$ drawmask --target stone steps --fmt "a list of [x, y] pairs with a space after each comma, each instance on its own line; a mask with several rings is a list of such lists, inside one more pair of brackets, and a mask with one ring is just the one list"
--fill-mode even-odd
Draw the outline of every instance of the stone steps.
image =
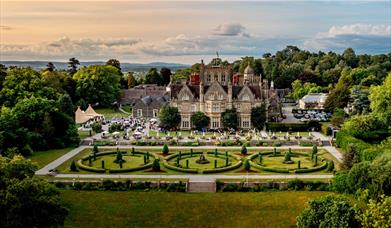
[[216, 182], [189, 182], [188, 185], [188, 192], [216, 192]]

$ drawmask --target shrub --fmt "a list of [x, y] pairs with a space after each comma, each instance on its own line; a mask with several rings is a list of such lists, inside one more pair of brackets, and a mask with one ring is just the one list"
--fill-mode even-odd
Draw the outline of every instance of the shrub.
[[304, 182], [301, 180], [299, 179], [296, 179], [288, 181], [288, 188], [294, 190], [302, 190], [304, 186]]
[[348, 169], [352, 168], [353, 164], [360, 162], [359, 153], [356, 149], [354, 145], [355, 144], [349, 144], [346, 151], [343, 155], [343, 159], [342, 168], [344, 169]]
[[121, 131], [122, 129], [122, 125], [118, 123], [114, 123], [110, 125], [109, 129], [109, 133], [112, 133], [116, 131]]
[[248, 171], [251, 169], [251, 166], [248, 159], [247, 158], [244, 164], [244, 168], [247, 172]]
[[78, 170], [75, 162], [74, 159], [71, 163], [70, 167], [70, 171], [75, 172], [79, 171]]
[[160, 163], [158, 159], [155, 159], [152, 166], [152, 170], [155, 171], [160, 171]]
[[167, 145], [168, 144], [164, 144], [163, 149], [162, 147], [162, 152], [165, 156], [166, 155], [169, 153], [169, 149]]
[[243, 145], [241, 149], [241, 154], [243, 155], [247, 155], [247, 150], [246, 145]]
[[358, 220], [355, 218], [356, 214], [356, 210], [345, 197], [329, 195], [321, 198], [309, 201], [309, 207], [304, 210], [297, 218], [297, 227], [301, 228], [302, 227], [359, 227]]
[[102, 132], [102, 125], [99, 123], [96, 122], [92, 124], [91, 127], [94, 132], [98, 133]]
[[102, 186], [104, 190], [114, 190], [116, 186], [115, 182], [113, 180], [107, 179], [102, 182]]
[[335, 165], [334, 166], [334, 162], [335, 161], [331, 160], [328, 162], [327, 171], [331, 172], [334, 171]]

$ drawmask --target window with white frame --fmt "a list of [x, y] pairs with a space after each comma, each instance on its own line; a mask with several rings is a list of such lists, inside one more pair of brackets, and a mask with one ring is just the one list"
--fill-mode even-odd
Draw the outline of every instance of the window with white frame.
[[220, 118], [218, 117], [212, 117], [212, 123], [211, 121], [212, 128], [219, 128], [220, 126]]
[[218, 104], [213, 104], [212, 107], [212, 112], [220, 112], [220, 105]]
[[250, 118], [248, 117], [243, 117], [242, 120], [242, 127], [245, 128], [250, 128]]
[[249, 95], [248, 94], [244, 94], [246, 95], [243, 95], [242, 100], [245, 101], [249, 101], [250, 99]]
[[190, 128], [190, 121], [189, 117], [182, 117], [182, 123], [181, 124], [182, 128]]
[[194, 103], [191, 107], [191, 111], [194, 112], [198, 111], [197, 110], [197, 108], [195, 104]]
[[209, 100], [214, 100], [214, 94], [210, 94], [209, 96]]
[[209, 73], [207, 76], [207, 81], [210, 82], [211, 80], [211, 75]]
[[223, 100], [224, 98], [223, 94], [219, 94], [218, 96], [218, 100]]
[[143, 116], [143, 112], [142, 109], [137, 109], [137, 117], [142, 117]]
[[185, 94], [182, 96], [182, 100], [185, 101], [189, 100], [189, 96], [186, 94]]
[[241, 106], [240, 104], [236, 104], [236, 106], [235, 104], [237, 112], [240, 112]]
[[153, 117], [157, 117], [158, 115], [159, 110], [157, 109], [153, 109]]

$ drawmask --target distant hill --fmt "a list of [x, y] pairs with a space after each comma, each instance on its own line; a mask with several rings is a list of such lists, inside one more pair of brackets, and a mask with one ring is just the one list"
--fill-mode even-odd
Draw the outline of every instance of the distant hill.
[[[150, 63], [143, 64], [139, 63], [121, 63], [121, 68], [123, 72], [134, 71], [146, 71], [151, 68], [155, 68], [160, 69], [164, 67], [168, 68], [174, 71], [180, 69], [189, 67], [189, 65], [175, 63], [154, 62]], [[46, 68], [48, 61], [0, 61], [0, 63], [8, 67], [10, 66], [27, 67], [31, 67], [38, 70]], [[80, 62], [80, 66], [101, 65], [105, 64], [105, 62], [95, 61], [91, 62]], [[67, 69], [67, 62], [52, 62], [57, 69]]]

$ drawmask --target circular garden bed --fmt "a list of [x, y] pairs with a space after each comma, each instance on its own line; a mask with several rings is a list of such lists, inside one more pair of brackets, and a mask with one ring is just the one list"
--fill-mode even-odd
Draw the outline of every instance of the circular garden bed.
[[231, 153], [213, 152], [179, 152], [166, 157], [163, 164], [167, 169], [169, 169], [181, 172], [192, 173], [214, 173], [223, 172], [235, 169], [242, 165], [242, 161], [237, 157]]
[[[278, 152], [265, 152], [261, 153], [254, 153], [247, 158], [250, 160], [251, 167], [261, 170], [269, 172], [284, 173], [309, 173], [327, 169], [329, 161], [321, 157], [321, 156], [295, 152], [288, 152], [284, 153]], [[291, 153], [288, 156], [287, 153]]]
[[[93, 154], [88, 155], [77, 161], [77, 166], [82, 170], [93, 172], [104, 173], [106, 172], [113, 173], [129, 172], [146, 169], [152, 167], [153, 161], [155, 159], [155, 155], [152, 153], [135, 151], [131, 152], [119, 151], [110, 151], [97, 153], [94, 158]], [[119, 161], [118, 152], [121, 153]]]

